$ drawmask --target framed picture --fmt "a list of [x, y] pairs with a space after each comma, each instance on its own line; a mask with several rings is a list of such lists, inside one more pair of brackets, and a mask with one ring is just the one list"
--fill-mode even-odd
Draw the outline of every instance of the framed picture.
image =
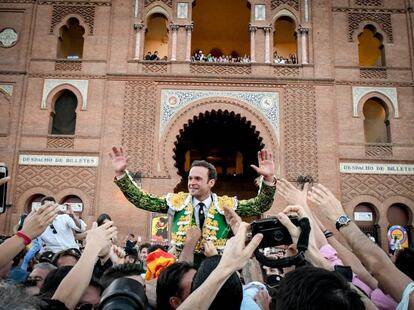
[[168, 216], [165, 214], [152, 213], [151, 216], [151, 232], [150, 237], [151, 241], [160, 242], [168, 241], [169, 239], [169, 233]]

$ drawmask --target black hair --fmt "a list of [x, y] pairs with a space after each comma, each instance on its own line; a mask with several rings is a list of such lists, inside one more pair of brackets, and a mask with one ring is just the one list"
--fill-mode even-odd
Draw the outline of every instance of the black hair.
[[45, 279], [43, 284], [41, 288], [40, 289], [39, 296], [42, 298], [50, 298], [52, 297], [59, 286], [61, 282], [64, 278], [70, 271], [73, 267], [74, 266], [63, 266], [51, 271], [50, 271]]
[[43, 197], [40, 201], [41, 205], [43, 205], [46, 201], [50, 201], [56, 203], [56, 201], [54, 197], [50, 196], [47, 196]]
[[342, 310], [361, 310], [366, 309], [359, 294], [353, 289], [349, 285], [343, 276], [335, 272], [319, 268], [308, 266], [304, 266], [296, 269], [288, 273], [281, 281], [277, 295], [277, 308], [282, 309], [331, 310], [329, 309]]
[[75, 248], [70, 248], [61, 251], [55, 254], [52, 260], [52, 264], [57, 265], [58, 260], [62, 257], [69, 256], [73, 257], [78, 261], [80, 258], [81, 254], [80, 250], [79, 250]]
[[217, 180], [217, 172], [215, 166], [210, 163], [204, 160], [196, 160], [192, 162], [191, 168], [196, 167], [203, 167], [207, 169], [208, 169], [208, 180], [214, 179], [212, 180]]
[[190, 264], [186, 262], [178, 262], [169, 266], [162, 271], [157, 279], [156, 294], [157, 309], [168, 309], [166, 310], [175, 309], [169, 304], [169, 299], [174, 296], [180, 297], [182, 300], [182, 290], [181, 281], [185, 274], [189, 271], [195, 268]]
[[144, 243], [140, 245], [139, 248], [139, 252], [144, 248], [145, 248], [149, 249], [151, 246], [151, 244], [149, 243]]
[[157, 250], [157, 249], [161, 249], [163, 251], [167, 251], [165, 247], [165, 246], [158, 244], [153, 244], [155, 245], [151, 245], [148, 249], [148, 254], [149, 254]]
[[[235, 310], [239, 310], [242, 302], [243, 296], [242, 285], [240, 280], [235, 271], [227, 280], [220, 289], [214, 299], [209, 308], [211, 310], [218, 309]], [[210, 257], [206, 258], [201, 264], [197, 272], [194, 277], [192, 284], [192, 292], [202, 285], [211, 273], [217, 266], [220, 262], [221, 256], [217, 255]]]
[[398, 250], [396, 257], [395, 264], [398, 269], [409, 277], [413, 280], [414, 278], [414, 250], [410, 248], [405, 248], [399, 251]]
[[113, 281], [116, 279], [125, 277], [129, 276], [138, 275], [140, 276], [144, 271], [139, 264], [120, 264], [111, 267], [106, 270], [103, 274], [100, 279], [100, 284], [102, 285], [103, 289], [106, 289], [111, 283]]
[[108, 214], [104, 213], [103, 213], [99, 215], [96, 221], [98, 226], [102, 226], [100, 225], [104, 224], [104, 221], [107, 220], [111, 221], [112, 220], [110, 216]]

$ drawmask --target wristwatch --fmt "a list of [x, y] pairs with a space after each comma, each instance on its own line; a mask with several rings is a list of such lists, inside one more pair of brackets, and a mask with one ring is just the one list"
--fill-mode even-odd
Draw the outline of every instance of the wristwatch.
[[336, 222], [336, 228], [338, 231], [344, 226], [348, 226], [351, 221], [351, 219], [345, 214], [341, 214], [343, 215], [340, 215]]

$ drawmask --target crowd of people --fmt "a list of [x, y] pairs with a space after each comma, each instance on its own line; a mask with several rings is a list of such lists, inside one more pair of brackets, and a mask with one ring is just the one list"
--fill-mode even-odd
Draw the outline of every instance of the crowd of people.
[[289, 57], [285, 57], [278, 55], [277, 51], [275, 51], [273, 55], [273, 60], [274, 64], [297, 64], [298, 62], [296, 54], [294, 53], [289, 54]]
[[154, 53], [153, 53], [150, 51], [149, 50], [145, 56], [144, 55], [144, 60], [149, 61], [158, 61], [162, 60], [163, 61], [167, 61], [168, 59], [167, 55], [161, 58], [160, 58], [158, 54], [158, 51], [154, 51]]
[[[329, 189], [319, 183], [311, 187], [307, 182], [302, 190], [284, 179], [276, 179], [269, 171], [274, 168], [271, 154], [261, 151], [258, 156], [259, 166], [252, 166], [262, 177], [258, 196], [250, 200], [240, 200], [236, 207], [227, 196], [217, 197], [210, 193], [216, 178], [210, 164], [203, 161], [193, 163], [189, 177], [189, 196], [205, 203], [207, 199], [197, 199], [206, 193], [212, 197], [212, 204], [224, 203], [220, 213], [213, 213], [202, 204], [194, 214], [186, 207], [175, 223], [179, 227], [188, 215], [190, 223], [186, 231], [177, 229], [174, 241], [169, 246], [139, 242], [132, 233], [121, 241], [117, 235], [117, 224], [109, 214], [100, 214], [89, 228], [69, 206], [63, 211], [53, 197], [44, 197], [39, 208], [22, 217], [16, 227], [16, 234], [0, 239], [0, 309], [224, 309], [400, 309], [414, 309], [414, 251], [410, 248], [398, 249], [391, 257], [367, 237], [346, 215], [340, 202]], [[154, 210], [156, 204], [166, 212], [174, 208], [181, 195], [167, 196], [166, 200], [147, 195], [135, 188], [126, 171], [126, 157], [121, 150], [114, 148], [111, 156], [117, 184], [132, 203], [148, 203], [147, 210]], [[276, 189], [288, 206], [273, 219], [285, 230], [272, 230], [271, 234], [265, 229], [255, 233], [251, 225], [242, 221], [240, 215], [258, 214], [271, 207]], [[232, 237], [222, 244], [219, 236], [205, 235], [207, 228], [220, 232], [223, 224]], [[275, 247], [268, 243], [278, 239], [274, 231], [287, 231], [289, 241]], [[221, 222], [216, 227], [214, 221]]]
[[206, 56], [201, 49], [200, 51], [195, 52], [193, 56], [191, 57], [191, 61], [196, 62], [220, 63], [251, 63], [250, 56], [249, 56], [245, 54], [244, 56], [231, 55], [227, 55], [223, 54], [218, 56], [214, 56], [212, 53], [208, 53]]

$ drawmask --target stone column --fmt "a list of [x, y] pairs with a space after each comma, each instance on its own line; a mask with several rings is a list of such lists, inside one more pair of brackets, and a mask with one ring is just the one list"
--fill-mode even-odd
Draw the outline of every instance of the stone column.
[[134, 28], [136, 32], [136, 40], [135, 45], [134, 58], [135, 60], [139, 60], [141, 57], [140, 53], [141, 49], [141, 37], [142, 29], [144, 29], [144, 25], [142, 24], [134, 24]]
[[255, 62], [256, 62], [255, 51], [255, 34], [257, 30], [257, 27], [249, 25], [250, 39], [250, 59], [252, 63]]
[[179, 27], [179, 25], [176, 25], [172, 24], [171, 26], [170, 24], [170, 29], [172, 32], [172, 44], [171, 59], [169, 60], [173, 61], [176, 61], [177, 42], [177, 34]]
[[191, 38], [193, 27], [193, 25], [187, 25], [185, 26], [186, 32], [186, 48], [185, 61], [191, 61]]
[[301, 41], [301, 63], [304, 64], [308, 64], [308, 58], [307, 39], [309, 30], [310, 29], [302, 26], [299, 26], [298, 31], [300, 33]]
[[267, 27], [269, 26], [263, 28], [263, 29], [265, 33], [265, 63], [271, 63], [270, 58], [270, 34], [272, 30], [272, 27]]

